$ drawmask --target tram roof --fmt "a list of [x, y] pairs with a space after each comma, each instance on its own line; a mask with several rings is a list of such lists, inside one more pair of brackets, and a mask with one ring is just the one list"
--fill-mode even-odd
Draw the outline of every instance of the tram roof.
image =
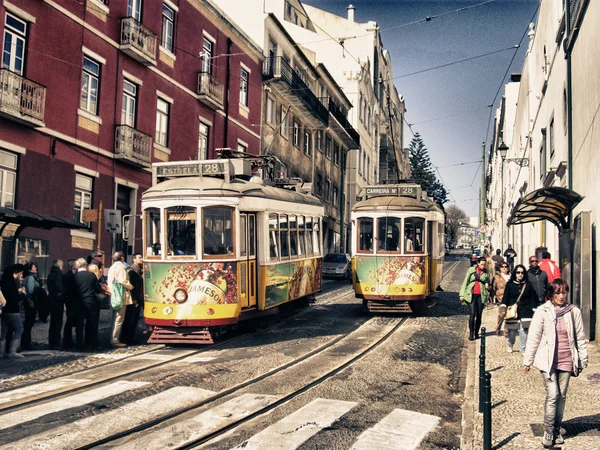
[[241, 179], [232, 179], [230, 183], [220, 178], [206, 177], [183, 177], [163, 181], [153, 186], [142, 194], [142, 199], [145, 200], [157, 198], [187, 196], [210, 197], [251, 197], [318, 206], [323, 206], [318, 198], [287, 189], [265, 185], [258, 183]]
[[383, 211], [400, 209], [404, 210], [423, 211], [427, 212], [432, 211], [442, 213], [442, 211], [435, 203], [428, 200], [421, 200], [413, 197], [393, 196], [377, 196], [358, 202], [352, 207], [352, 211]]

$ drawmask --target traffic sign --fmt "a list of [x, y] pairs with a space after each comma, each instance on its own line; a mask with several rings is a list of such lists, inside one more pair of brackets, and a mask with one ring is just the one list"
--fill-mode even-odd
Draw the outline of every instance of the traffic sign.
[[487, 224], [482, 224], [480, 227], [480, 232], [483, 234], [488, 234], [489, 232], [489, 228]]
[[81, 221], [85, 222], [97, 222], [98, 220], [98, 209], [87, 209], [82, 211]]

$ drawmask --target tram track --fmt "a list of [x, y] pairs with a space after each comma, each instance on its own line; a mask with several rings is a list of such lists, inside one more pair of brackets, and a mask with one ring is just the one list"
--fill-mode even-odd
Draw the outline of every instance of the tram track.
[[[199, 411], [210, 404], [226, 398], [273, 377], [321, 355], [343, 341], [351, 339], [351, 334], [344, 334], [297, 358], [260, 375], [219, 392], [189, 406], [128, 429], [76, 448], [80, 450], [84, 450], [101, 447], [111, 444], [140, 432], [145, 431], [192, 412]], [[214, 439], [243, 424], [268, 413], [280, 406], [287, 403], [306, 392], [322, 384], [353, 364], [359, 361], [388, 340], [402, 327], [409, 317], [397, 318], [398, 322], [380, 337], [359, 351], [346, 358], [343, 362], [328, 370], [317, 378], [309, 382], [262, 408], [250, 414], [205, 435], [182, 445], [170, 447], [175, 449], [188, 449], [195, 448]], [[370, 320], [375, 321], [379, 318], [365, 318], [358, 322], [358, 328]], [[123, 445], [117, 445], [120, 449]]]
[[[140, 374], [149, 370], [166, 366], [197, 355], [218, 349], [248, 338], [257, 331], [253, 331], [221, 341], [211, 345], [160, 361], [146, 359], [150, 353], [155, 353], [169, 349], [165, 345], [143, 352], [74, 371], [56, 378], [54, 377], [38, 380], [5, 390], [0, 392], [0, 397], [31, 386], [47, 382], [67, 379], [77, 376], [84, 378], [93, 378], [88, 381], [83, 381], [75, 386], [67, 386], [32, 396], [28, 396], [25, 401], [6, 402], [4, 405], [0, 404], [0, 415], [42, 402], [58, 399], [73, 394], [84, 391], [128, 377]], [[283, 320], [261, 328], [258, 331], [267, 331], [285, 325], [314, 310], [314, 306], [325, 306], [333, 303], [340, 297], [335, 296], [316, 303], [312, 307], [308, 307], [286, 316]], [[146, 362], [135, 368], [131, 368], [95, 377], [93, 373], [115, 366], [130, 363], [137, 359]], [[337, 290], [327, 292], [327, 297], [334, 294]], [[180, 353], [186, 349], [179, 349]]]

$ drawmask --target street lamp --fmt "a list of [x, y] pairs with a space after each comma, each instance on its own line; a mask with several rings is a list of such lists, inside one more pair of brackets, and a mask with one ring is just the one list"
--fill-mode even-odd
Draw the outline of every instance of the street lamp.
[[497, 148], [498, 151], [503, 161], [510, 162], [514, 162], [520, 166], [523, 167], [528, 167], [529, 165], [529, 159], [525, 158], [512, 158], [506, 159], [506, 158], [509, 148], [506, 144], [502, 141], [500, 145]]

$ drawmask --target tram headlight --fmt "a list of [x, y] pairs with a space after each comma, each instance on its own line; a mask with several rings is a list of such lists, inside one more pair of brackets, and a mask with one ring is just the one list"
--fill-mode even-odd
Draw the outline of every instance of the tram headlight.
[[188, 298], [187, 290], [179, 288], [181, 289], [177, 289], [174, 293], [174, 298], [176, 302], [180, 304], [184, 303]]

